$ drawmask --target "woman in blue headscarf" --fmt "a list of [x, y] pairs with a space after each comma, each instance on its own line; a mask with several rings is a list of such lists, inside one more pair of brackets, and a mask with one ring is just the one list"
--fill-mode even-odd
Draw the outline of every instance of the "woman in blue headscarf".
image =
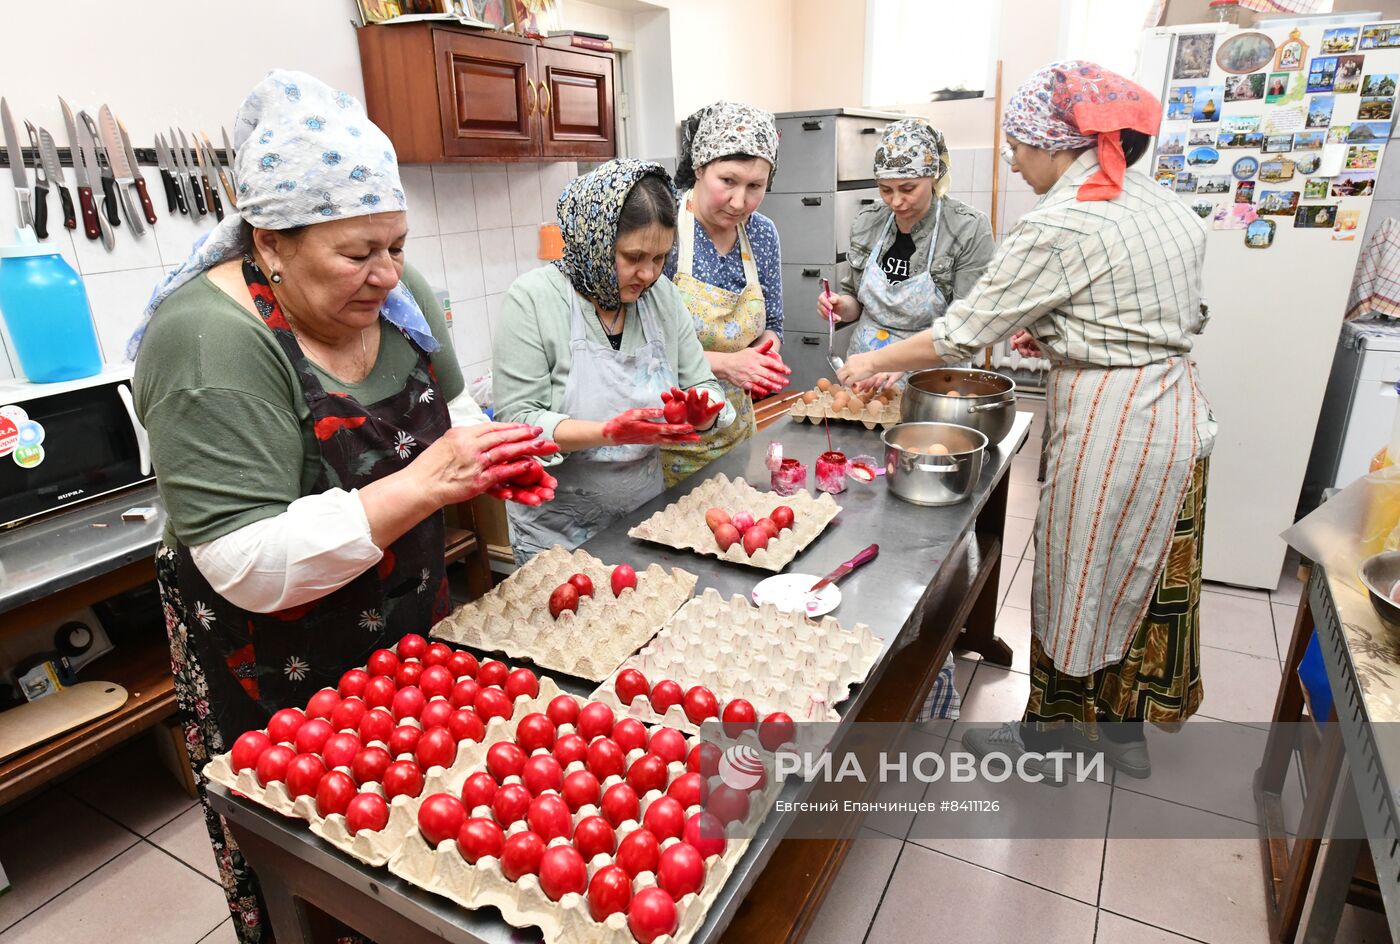
[[[202, 767], [243, 732], [265, 727], [272, 711], [297, 706], [408, 633], [424, 633], [449, 610], [441, 508], [487, 491], [535, 506], [551, 498], [554, 481], [535, 458], [556, 451], [535, 426], [487, 424], [465, 391], [441, 310], [422, 278], [405, 264], [406, 205], [392, 146], [354, 98], [304, 74], [278, 71], [265, 78], [244, 101], [235, 121], [237, 208], [156, 291], [129, 350], [136, 359], [135, 397], [170, 520], [155, 562], [188, 747], [203, 796]], [[256, 881], [225, 829], [205, 803], [206, 818], [240, 941], [270, 938]]]

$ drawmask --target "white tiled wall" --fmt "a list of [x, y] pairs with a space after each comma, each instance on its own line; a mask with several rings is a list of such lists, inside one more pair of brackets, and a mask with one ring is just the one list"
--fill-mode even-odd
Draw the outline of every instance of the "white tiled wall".
[[[993, 161], [999, 160], [993, 148], [952, 148], [949, 153], [951, 177], [949, 195], [966, 203], [990, 215], [992, 202], [992, 173]], [[1013, 173], [1007, 165], [1001, 164], [998, 181], [1000, 220], [994, 236], [999, 239], [1012, 229], [1017, 221], [1034, 206], [1038, 198], [1018, 174]]]
[[[490, 369], [493, 335], [505, 292], [518, 274], [537, 266], [538, 224], [553, 221], [559, 192], [578, 172], [574, 162], [548, 164], [403, 166], [401, 172], [409, 204], [410, 235], [405, 257], [436, 287], [449, 293], [454, 313], [453, 342], [468, 380]], [[104, 360], [110, 365], [124, 363], [124, 347], [155, 285], [171, 269], [184, 260], [194, 239], [214, 225], [210, 216], [200, 226], [186, 217], [167, 215], [157, 173], [143, 167], [155, 200], [158, 222], [143, 238], [133, 238], [125, 226], [118, 227], [115, 250], [109, 254], [97, 243], [59, 228], [49, 239], [81, 275], [86, 286]], [[8, 173], [0, 183], [0, 243], [12, 242], [16, 212]], [[0, 378], [21, 375], [6, 336], [0, 331]], [[50, 219], [58, 209], [57, 196], [50, 195]]]

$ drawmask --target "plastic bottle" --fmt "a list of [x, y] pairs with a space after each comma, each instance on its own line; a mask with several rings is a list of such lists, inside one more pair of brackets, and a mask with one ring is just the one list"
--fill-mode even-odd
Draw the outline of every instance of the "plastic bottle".
[[0, 308], [22, 370], [28, 380], [39, 384], [88, 377], [101, 371], [102, 362], [86, 293], [80, 278], [55, 247], [38, 244], [31, 229], [25, 227], [16, 230], [17, 244], [0, 247]]

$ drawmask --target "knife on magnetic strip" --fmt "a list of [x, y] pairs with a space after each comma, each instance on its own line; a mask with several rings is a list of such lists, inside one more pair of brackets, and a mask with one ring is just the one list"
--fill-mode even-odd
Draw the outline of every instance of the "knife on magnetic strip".
[[116, 120], [109, 107], [104, 104], [99, 110], [98, 120], [102, 138], [114, 182], [114, 188], [122, 207], [122, 213], [135, 235], [140, 236], [145, 235], [145, 227], [142, 221], [142, 215], [133, 203], [129, 187], [134, 185], [134, 168], [128, 164]]
[[130, 141], [129, 135], [123, 123], [117, 122], [126, 159], [133, 173], [133, 181], [147, 222], [154, 225], [157, 219], [146, 185], [145, 179], [139, 168], [136, 155]]
[[55, 142], [51, 134], [45, 128], [39, 127], [40, 159], [45, 169], [51, 187], [56, 188], [59, 194], [63, 211], [65, 228], [72, 230], [76, 228], [76, 218], [74, 204], [66, 185], [62, 167], [59, 160]]
[[59, 97], [63, 113], [72, 156], [79, 203], [85, 235], [90, 239], [98, 239], [101, 235], [90, 178], [86, 163], [87, 157], [83, 152], [74, 114], [66, 101]]
[[172, 158], [168, 147], [165, 143], [163, 135], [157, 133], [155, 137], [155, 147], [160, 175], [167, 199], [169, 213], [174, 214], [177, 210], [181, 213], [189, 213], [185, 205], [182, 192], [176, 183], [175, 175], [172, 166]]
[[[79, 148], [86, 178], [90, 183], [93, 175], [97, 174], [99, 167], [95, 141], [87, 123], [81, 120], [85, 115], [80, 111], [76, 125]], [[115, 245], [114, 235], [107, 216], [97, 211], [93, 192], [90, 186], [85, 188], [80, 185], [80, 201], [83, 206], [85, 223], [90, 212], [100, 230], [99, 234], [104, 247], [110, 251]]]

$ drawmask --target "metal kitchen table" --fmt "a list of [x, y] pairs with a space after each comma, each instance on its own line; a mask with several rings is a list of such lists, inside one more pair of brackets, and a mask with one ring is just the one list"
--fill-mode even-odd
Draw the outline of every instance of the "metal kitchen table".
[[[997, 664], [1010, 665], [1011, 650], [993, 634], [1010, 464], [1027, 437], [1032, 415], [1021, 412], [1006, 439], [989, 453], [973, 496], [961, 504], [939, 508], [916, 507], [892, 496], [882, 483], [850, 486], [838, 499], [843, 511], [787, 569], [823, 575], [873, 541], [881, 543], [880, 557], [842, 582], [843, 603], [834, 615], [844, 624], [867, 623], [885, 644], [866, 681], [839, 707], [843, 721], [833, 741], [838, 744], [851, 721], [905, 722], [914, 720], [948, 652], [957, 644]], [[214, 784], [208, 789], [212, 806], [225, 817], [262, 883], [277, 938], [284, 943], [322, 939], [326, 914], [381, 942], [501, 942], [530, 939], [531, 934], [507, 926], [493, 907], [470, 912], [394, 877], [387, 870], [367, 868], [318, 839], [301, 821], [284, 818]], [[694, 938], [695, 944], [720, 940], [758, 942], [800, 940], [839, 871], [854, 829], [833, 819], [831, 838], [785, 839], [788, 818], [774, 813], [766, 820]], [[682, 567], [700, 576], [697, 593], [712, 586], [724, 594], [747, 593], [765, 572], [630, 539], [626, 530], [699, 484], [692, 478], [644, 506], [584, 546], [605, 562], [644, 561]], [[823, 428], [784, 419], [706, 468], [703, 475], [741, 476], [765, 489], [769, 476], [763, 461], [770, 441], [781, 440], [785, 454], [811, 464], [828, 446]], [[832, 425], [833, 444], [848, 454], [884, 455], [878, 433], [845, 423]], [[585, 695], [593, 685], [562, 677], [560, 687]], [[787, 800], [804, 788], [789, 782], [782, 796]]]

